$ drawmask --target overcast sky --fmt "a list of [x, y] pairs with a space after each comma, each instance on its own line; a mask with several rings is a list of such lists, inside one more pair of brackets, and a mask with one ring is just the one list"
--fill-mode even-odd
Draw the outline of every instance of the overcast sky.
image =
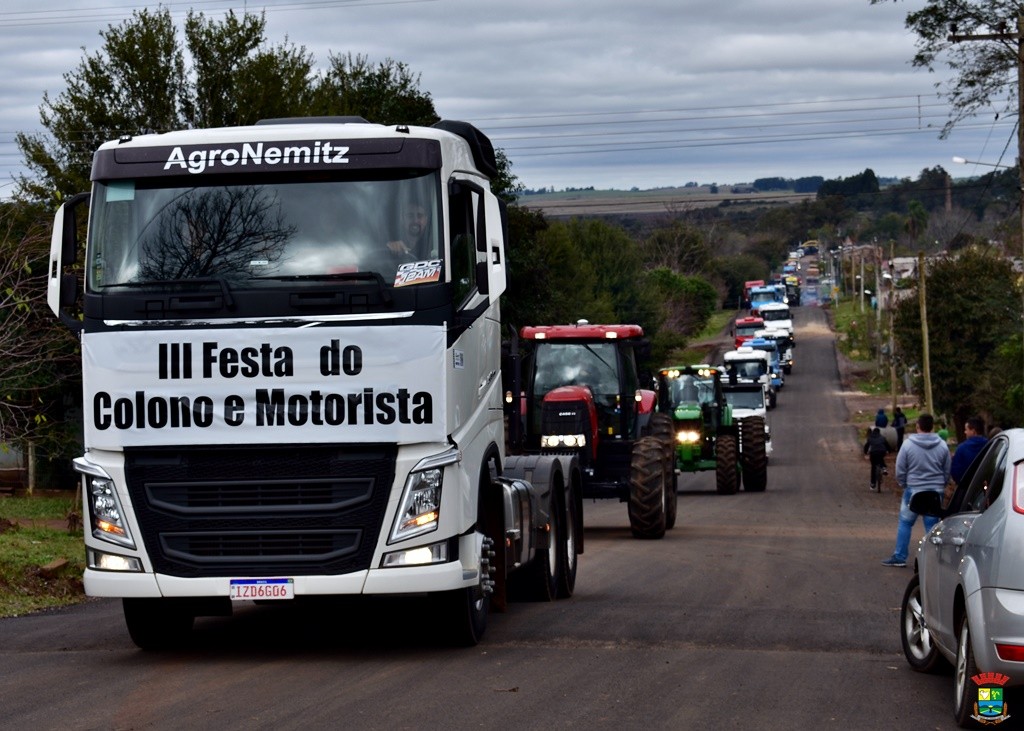
[[[742, 183], [765, 177], [847, 177], [871, 168], [880, 177], [915, 177], [924, 169], [942, 165], [955, 176], [984, 173], [989, 169], [952, 164], [953, 155], [992, 164], [1015, 160], [1014, 119], [988, 113], [961, 125], [947, 141], [937, 138], [949, 112], [933, 85], [945, 76], [911, 68], [915, 39], [904, 27], [905, 14], [924, 5], [924, 0], [870, 5], [868, 0], [613, 0], [482, 2], [478, 0], [274, 0], [244, 4], [200, 0], [167, 3], [180, 27], [190, 7], [219, 19], [228, 8], [266, 11], [268, 39], [273, 46], [287, 39], [306, 48], [323, 67], [330, 54], [365, 54], [373, 63], [389, 58], [408, 64], [441, 117], [473, 122], [507, 152], [516, 175], [526, 187], [649, 188], [693, 183]], [[14, 133], [40, 131], [39, 106], [45, 93], [55, 100], [64, 88], [63, 75], [101, 47], [99, 32], [146, 5], [115, 0], [4, 0], [0, 12], [0, 198], [11, 194], [11, 177], [21, 169]]]

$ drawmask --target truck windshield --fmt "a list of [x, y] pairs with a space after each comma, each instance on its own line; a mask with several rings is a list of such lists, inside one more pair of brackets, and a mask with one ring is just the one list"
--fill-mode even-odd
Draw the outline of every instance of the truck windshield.
[[742, 409], [751, 409], [756, 410], [765, 408], [763, 391], [759, 389], [743, 391], [735, 390], [726, 390], [725, 395], [727, 400], [733, 408]]
[[326, 276], [375, 271], [390, 285], [400, 264], [441, 259], [439, 176], [437, 171], [395, 171], [400, 177], [363, 180], [331, 179], [311, 174], [222, 180], [198, 185], [193, 181], [149, 179], [97, 182], [91, 207], [88, 280], [90, 291], [122, 285], [136, 289], [193, 279], [217, 280], [244, 287], [282, 280], [318, 280]]
[[792, 319], [791, 314], [788, 308], [785, 309], [781, 308], [776, 309], [762, 309], [760, 312], [760, 316], [767, 322], [783, 321]]

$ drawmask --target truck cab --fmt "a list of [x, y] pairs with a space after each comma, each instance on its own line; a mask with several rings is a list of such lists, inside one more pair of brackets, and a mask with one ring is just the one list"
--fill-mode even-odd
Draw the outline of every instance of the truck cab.
[[[506, 216], [489, 183], [498, 172], [492, 143], [471, 124], [446, 120], [429, 127], [375, 125], [354, 117], [271, 120], [250, 126], [126, 136], [102, 145], [93, 158], [92, 191], [67, 201], [55, 216], [47, 299], [55, 315], [81, 335], [85, 453], [74, 462], [83, 479], [87, 595], [123, 598], [129, 632], [140, 648], [157, 649], [180, 638], [198, 614], [230, 613], [234, 601], [359, 594], [429, 594], [445, 605], [457, 643], [475, 644], [484, 629], [491, 594], [504, 601], [505, 573], [542, 562], [561, 596], [571, 591], [576, 559], [567, 555], [563, 492], [571, 489], [569, 461], [544, 462], [549, 482], [537, 490], [520, 474], [503, 476], [505, 441], [502, 410], [500, 296], [506, 287]], [[89, 207], [82, 276], [77, 229]]]

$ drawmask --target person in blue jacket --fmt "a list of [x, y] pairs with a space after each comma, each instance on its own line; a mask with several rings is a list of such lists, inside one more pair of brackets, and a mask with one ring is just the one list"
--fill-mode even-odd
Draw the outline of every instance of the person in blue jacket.
[[950, 473], [953, 479], [958, 485], [966, 471], [988, 440], [985, 434], [985, 425], [984, 420], [976, 416], [967, 419], [965, 423], [965, 440], [958, 445], [953, 455]]
[[875, 421], [874, 426], [880, 428], [885, 428], [888, 424], [888, 418], [885, 413], [884, 408], [879, 408], [877, 412], [875, 417]]

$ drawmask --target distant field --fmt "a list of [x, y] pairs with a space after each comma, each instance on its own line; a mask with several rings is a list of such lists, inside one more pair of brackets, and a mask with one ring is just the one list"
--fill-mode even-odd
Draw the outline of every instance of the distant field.
[[760, 207], [793, 203], [814, 198], [816, 194], [787, 191], [755, 192], [733, 192], [731, 186], [720, 186], [717, 193], [712, 193], [707, 186], [688, 188], [671, 188], [640, 191], [598, 190], [588, 191], [568, 191], [521, 196], [518, 203], [525, 208], [543, 211], [548, 216], [571, 216], [669, 213], [684, 212], [689, 209], [723, 205]]

